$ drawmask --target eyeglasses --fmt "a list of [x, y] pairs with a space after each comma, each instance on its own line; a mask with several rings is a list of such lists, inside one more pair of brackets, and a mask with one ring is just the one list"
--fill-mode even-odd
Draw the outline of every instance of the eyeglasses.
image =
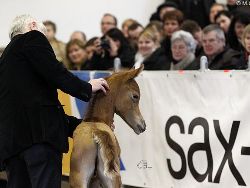
[[110, 22], [101, 22], [101, 25], [116, 25], [114, 23]]

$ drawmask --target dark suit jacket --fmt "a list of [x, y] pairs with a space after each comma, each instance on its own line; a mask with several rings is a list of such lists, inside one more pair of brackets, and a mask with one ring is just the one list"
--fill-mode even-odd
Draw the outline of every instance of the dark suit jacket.
[[14, 155], [35, 143], [49, 143], [57, 150], [65, 153], [68, 149], [68, 144], [67, 137], [71, 135], [76, 125], [79, 124], [79, 120], [65, 115], [63, 108], [58, 99], [57, 88], [69, 94], [82, 100], [87, 101], [91, 98], [92, 88], [90, 84], [79, 79], [64, 68], [63, 64], [58, 62], [52, 49], [48, 41], [44, 35], [37, 31], [31, 31], [27, 33], [18, 35], [13, 38], [3, 53], [0, 59], [0, 165], [6, 159]]

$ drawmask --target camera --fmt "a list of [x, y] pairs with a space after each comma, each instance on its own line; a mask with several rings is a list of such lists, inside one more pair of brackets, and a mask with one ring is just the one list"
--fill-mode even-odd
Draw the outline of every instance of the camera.
[[110, 45], [109, 40], [104, 38], [102, 38], [101, 41], [100, 45], [102, 49], [107, 50], [111, 48]]

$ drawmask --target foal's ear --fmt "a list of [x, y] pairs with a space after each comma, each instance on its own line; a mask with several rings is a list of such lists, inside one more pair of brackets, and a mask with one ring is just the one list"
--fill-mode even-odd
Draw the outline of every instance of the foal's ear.
[[132, 79], [136, 77], [141, 73], [144, 68], [144, 66], [142, 63], [141, 66], [138, 68], [137, 69], [133, 68], [127, 72], [126, 78], [128, 78], [126, 80]]

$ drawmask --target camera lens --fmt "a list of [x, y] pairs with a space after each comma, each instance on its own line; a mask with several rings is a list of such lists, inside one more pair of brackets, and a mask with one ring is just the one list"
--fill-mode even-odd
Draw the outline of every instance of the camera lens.
[[104, 38], [105, 39], [101, 39], [101, 41], [100, 46], [104, 49], [110, 49], [110, 45], [109, 40], [108, 40]]

